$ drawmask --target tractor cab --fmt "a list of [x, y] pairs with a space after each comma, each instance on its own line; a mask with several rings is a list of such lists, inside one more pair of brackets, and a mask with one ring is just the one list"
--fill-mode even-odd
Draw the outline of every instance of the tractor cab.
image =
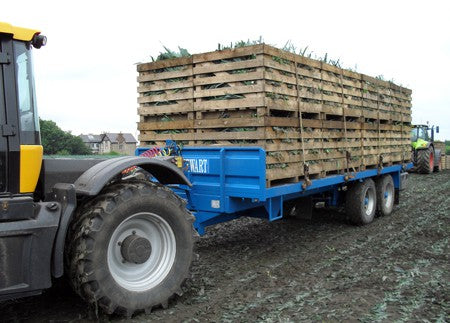
[[434, 143], [434, 132], [439, 133], [439, 126], [435, 127], [436, 126], [420, 125], [414, 125], [412, 129], [411, 130], [411, 141], [413, 149], [419, 149], [428, 148], [430, 144]]
[[45, 45], [47, 39], [39, 31], [12, 26], [8, 24], [0, 22], [0, 124], [2, 136], [0, 136], [0, 193], [8, 194], [29, 193], [34, 192], [40, 172], [42, 159], [42, 147], [40, 143], [39, 118], [37, 113], [35, 93], [32, 54], [32, 49]]
[[416, 142], [419, 139], [421, 139], [425, 141], [429, 141], [430, 139], [430, 130], [428, 126], [426, 125], [418, 125], [411, 129], [411, 138], [412, 142]]

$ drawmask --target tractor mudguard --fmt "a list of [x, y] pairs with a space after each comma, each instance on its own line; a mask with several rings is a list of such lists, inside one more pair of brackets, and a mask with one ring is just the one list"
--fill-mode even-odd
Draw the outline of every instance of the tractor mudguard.
[[98, 194], [108, 182], [109, 182], [117, 175], [127, 168], [134, 166], [138, 166], [152, 174], [161, 184], [181, 184], [193, 186], [181, 170], [169, 161], [173, 157], [158, 157], [152, 158], [127, 156], [118, 158], [110, 159], [101, 162], [95, 165], [83, 173], [74, 183], [77, 195], [94, 196]]
[[64, 252], [67, 230], [69, 226], [76, 209], [77, 203], [75, 189], [73, 184], [59, 183], [53, 187], [53, 198], [60, 204], [61, 210], [61, 217], [59, 223], [53, 250], [52, 271], [52, 275], [57, 278], [62, 276], [64, 272]]

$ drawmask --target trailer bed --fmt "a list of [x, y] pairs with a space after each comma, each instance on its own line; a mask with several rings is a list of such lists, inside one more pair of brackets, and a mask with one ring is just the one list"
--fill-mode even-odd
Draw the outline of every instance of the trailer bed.
[[283, 217], [283, 202], [305, 197], [314, 196], [316, 201], [321, 199], [329, 206], [339, 206], [342, 202], [342, 191], [345, 191], [346, 185], [354, 181], [377, 177], [388, 173], [393, 177], [397, 200], [400, 191], [403, 187], [408, 169], [412, 168], [412, 164], [398, 164], [386, 167], [380, 167], [357, 172], [351, 171], [347, 173], [335, 175], [272, 187], [266, 187], [266, 151], [259, 147], [235, 147], [183, 147], [182, 156], [186, 162], [184, 171], [192, 183], [192, 187], [184, 186], [171, 187], [177, 194], [188, 201], [188, 207], [196, 216], [195, 226], [199, 233], [203, 234], [207, 226], [226, 221], [242, 216], [253, 216], [267, 218], [270, 222]]

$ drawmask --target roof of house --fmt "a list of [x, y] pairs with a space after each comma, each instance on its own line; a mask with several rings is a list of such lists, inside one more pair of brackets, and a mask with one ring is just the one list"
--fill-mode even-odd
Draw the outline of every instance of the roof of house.
[[[131, 133], [104, 133], [102, 138], [102, 142], [106, 138], [112, 143], [119, 143], [119, 141], [127, 143], [137, 143], [137, 141]], [[121, 139], [122, 136], [123, 138], [123, 140], [119, 140]]]
[[100, 143], [102, 140], [102, 136], [100, 135], [96, 135], [90, 134], [84, 135], [82, 134], [78, 136], [82, 139], [82, 141], [85, 143]]

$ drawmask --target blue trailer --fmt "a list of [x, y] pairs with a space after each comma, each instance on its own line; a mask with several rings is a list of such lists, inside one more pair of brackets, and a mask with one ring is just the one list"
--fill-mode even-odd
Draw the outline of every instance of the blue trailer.
[[[195, 216], [194, 226], [201, 236], [208, 226], [246, 216], [264, 218], [270, 221], [281, 219], [288, 212], [293, 212], [306, 217], [310, 216], [313, 206], [320, 201], [329, 207], [345, 206], [347, 213], [355, 224], [369, 224], [373, 219], [376, 212], [386, 216], [392, 212], [394, 204], [398, 204], [400, 192], [405, 186], [407, 178], [407, 170], [413, 167], [412, 163], [400, 164], [337, 175], [271, 187], [266, 187], [266, 151], [258, 147], [185, 147], [180, 151], [185, 164], [184, 171], [193, 186], [181, 185], [170, 186], [173, 191], [188, 202], [187, 207]], [[138, 148], [135, 155], [139, 155], [149, 148]]]

